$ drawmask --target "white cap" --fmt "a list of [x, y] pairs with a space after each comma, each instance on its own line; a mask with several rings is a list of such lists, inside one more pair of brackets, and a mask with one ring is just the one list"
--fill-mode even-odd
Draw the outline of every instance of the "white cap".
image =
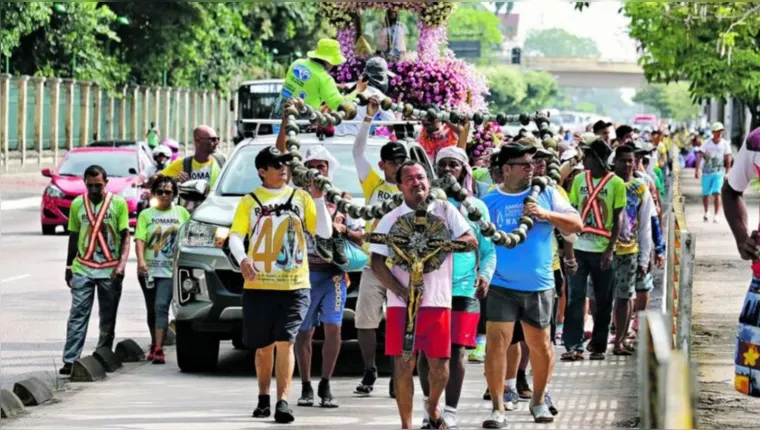
[[331, 180], [334, 174], [340, 167], [338, 160], [331, 154], [327, 148], [321, 145], [317, 145], [315, 146], [310, 146], [306, 151], [303, 163], [306, 164], [307, 162], [316, 160], [325, 161], [328, 165], [328, 176]]

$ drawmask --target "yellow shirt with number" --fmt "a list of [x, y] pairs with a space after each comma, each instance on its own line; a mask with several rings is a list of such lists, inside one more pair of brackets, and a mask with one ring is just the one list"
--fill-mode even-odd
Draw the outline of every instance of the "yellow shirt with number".
[[[392, 199], [394, 195], [399, 193], [397, 186], [389, 183], [379, 176], [379, 174], [373, 169], [371, 169], [367, 177], [361, 184], [364, 196], [366, 201], [366, 205], [376, 205]], [[367, 234], [374, 231], [380, 219], [367, 222], [365, 230]], [[367, 250], [370, 244], [365, 243]]]
[[[271, 190], [261, 187], [253, 191], [263, 208], [249, 195], [244, 196], [238, 205], [230, 231], [249, 239], [247, 254], [252, 258], [257, 274], [256, 282], [245, 282], [244, 289], [286, 291], [310, 288], [307, 241], [305, 231], [314, 236], [316, 231], [317, 213], [315, 204], [311, 196], [303, 190], [298, 190], [288, 187], [278, 190]], [[274, 210], [292, 197], [292, 211], [284, 210], [277, 214]]]
[[[193, 158], [191, 162], [190, 180], [204, 180], [208, 181], [209, 187], [213, 187], [218, 179], [221, 169], [216, 161], [214, 157], [210, 157], [208, 161], [204, 163], [200, 163]], [[184, 159], [180, 158], [168, 165], [161, 173], [164, 176], [175, 178], [184, 171]]]

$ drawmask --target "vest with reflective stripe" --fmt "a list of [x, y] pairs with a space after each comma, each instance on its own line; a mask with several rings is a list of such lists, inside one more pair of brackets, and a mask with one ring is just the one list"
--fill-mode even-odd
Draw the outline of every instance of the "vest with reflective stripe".
[[[614, 173], [609, 173], [604, 177], [601, 180], [595, 188], [593, 184], [593, 179], [590, 171], [586, 171], [586, 185], [587, 183], [589, 197], [582, 211], [582, 218], [584, 221], [583, 233], [590, 233], [609, 238], [611, 237], [611, 232], [606, 229], [604, 221], [597, 197], [601, 191], [614, 176]], [[592, 210], [596, 227], [585, 225], [585, 221]]]
[[[113, 257], [109, 248], [105, 237], [103, 233], [102, 226], [113, 198], [113, 194], [109, 192], [106, 196], [100, 209], [96, 215], [93, 213], [92, 204], [87, 194], [84, 195], [84, 206], [88, 220], [91, 226], [90, 235], [87, 248], [84, 256], [78, 256], [77, 260], [84, 266], [95, 269], [104, 269], [116, 267], [119, 261]], [[106, 261], [102, 263], [95, 262], [93, 258], [97, 244], [101, 248]]]

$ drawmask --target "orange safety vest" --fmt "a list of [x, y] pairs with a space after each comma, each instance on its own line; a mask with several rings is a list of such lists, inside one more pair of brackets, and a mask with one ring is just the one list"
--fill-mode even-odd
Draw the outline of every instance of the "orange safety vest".
[[[89, 241], [85, 256], [76, 258], [83, 265], [95, 269], [104, 269], [116, 267], [120, 262], [113, 258], [109, 248], [105, 237], [101, 228], [113, 197], [113, 193], [108, 192], [102, 205], [96, 216], [93, 212], [90, 199], [86, 193], [84, 196], [84, 206], [88, 220], [91, 226]], [[94, 262], [93, 257], [97, 243], [105, 256], [106, 262], [102, 263]]]
[[[589, 197], [585, 206], [582, 211], [582, 218], [584, 221], [583, 233], [590, 233], [609, 238], [611, 237], [611, 232], [606, 230], [602, 214], [597, 197], [601, 191], [614, 176], [612, 172], [603, 177], [595, 189], [593, 185], [593, 180], [590, 171], [586, 171], [586, 182], [587, 184]], [[592, 210], [593, 210], [594, 220], [597, 227], [587, 226], [585, 225], [585, 221]]]

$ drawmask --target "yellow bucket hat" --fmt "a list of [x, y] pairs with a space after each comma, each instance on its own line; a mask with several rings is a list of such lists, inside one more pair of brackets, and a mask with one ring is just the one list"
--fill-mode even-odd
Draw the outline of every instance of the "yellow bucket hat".
[[333, 66], [341, 65], [346, 62], [346, 58], [342, 55], [340, 45], [337, 40], [325, 38], [318, 42], [316, 50], [308, 52], [308, 57], [312, 59], [317, 59], [322, 60]]

